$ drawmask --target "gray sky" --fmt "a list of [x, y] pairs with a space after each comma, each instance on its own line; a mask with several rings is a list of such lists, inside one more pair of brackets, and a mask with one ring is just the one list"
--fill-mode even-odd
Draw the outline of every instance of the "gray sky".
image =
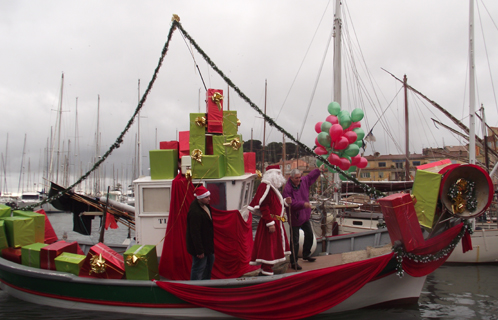
[[[71, 139], [71, 158], [77, 142], [80, 149], [78, 161], [87, 169], [94, 149], [97, 124], [97, 98], [100, 94], [100, 130], [102, 137], [101, 153], [105, 152], [123, 129], [137, 105], [139, 79], [143, 93], [153, 73], [170, 27], [172, 13], [180, 16], [182, 25], [225, 74], [254, 102], [263, 110], [264, 104], [265, 79], [268, 83], [267, 113], [291, 134], [296, 135], [304, 125], [302, 142], [312, 148], [316, 136], [314, 124], [327, 118], [327, 106], [333, 99], [332, 43], [325, 58], [319, 81], [318, 75], [332, 29], [334, 2], [326, 0], [316, 1], [119, 1], [0, 1], [0, 38], [2, 42], [0, 73], [0, 107], [4, 116], [0, 131], [0, 150], [7, 162], [9, 191], [17, 192], [24, 139], [26, 134], [23, 184], [40, 182], [47, 141], [55, 124], [61, 84], [61, 74], [64, 73], [62, 136], [67, 152], [67, 140]], [[377, 120], [382, 110], [391, 105], [373, 131], [378, 141], [367, 148], [366, 155], [375, 152], [396, 154], [404, 148], [403, 97], [399, 83], [380, 68], [384, 68], [401, 78], [406, 74], [409, 83], [445, 108], [468, 125], [468, 41], [469, 1], [409, 0], [346, 0], [343, 15], [346, 42], [355, 42], [352, 46], [344, 44], [343, 109], [363, 108], [366, 115], [361, 125], [367, 132]], [[188, 130], [188, 113], [199, 111], [199, 91], [203, 101], [205, 92], [191, 56], [180, 33], [176, 31], [159, 77], [143, 109], [141, 122], [145, 174], [148, 167], [148, 150], [156, 149], [155, 141], [175, 140], [177, 131]], [[477, 106], [484, 103], [488, 125], [498, 125], [496, 100], [490, 77], [498, 78], [498, 29], [498, 1], [476, 0], [475, 19]], [[435, 128], [429, 119], [433, 116], [454, 127], [445, 117], [411, 94], [410, 98], [410, 151], [420, 153], [423, 147], [439, 147], [463, 143], [446, 131]], [[231, 90], [230, 109], [238, 111], [242, 124], [239, 130], [245, 140], [250, 139], [252, 127], [255, 139], [263, 140], [263, 120]], [[105, 170], [111, 176], [113, 162], [123, 179], [130, 176], [137, 128], [135, 124], [125, 138], [125, 143], [109, 160]], [[208, 88], [228, 89], [218, 75], [195, 53], [195, 58]], [[354, 53], [354, 61], [364, 87], [355, 89], [347, 50]], [[268, 128], [267, 143], [282, 140], [282, 134]], [[75, 113], [77, 97], [79, 136], [75, 138]], [[27, 178], [28, 160], [31, 176]], [[303, 121], [310, 105], [309, 117]], [[206, 106], [201, 102], [201, 112]]]

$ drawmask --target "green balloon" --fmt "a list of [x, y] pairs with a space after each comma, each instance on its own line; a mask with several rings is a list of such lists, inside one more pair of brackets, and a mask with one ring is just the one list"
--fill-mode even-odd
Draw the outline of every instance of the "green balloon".
[[336, 170], [332, 169], [331, 167], [327, 166], [327, 170], [332, 173], [337, 173]]
[[351, 166], [348, 170], [348, 172], [355, 172], [356, 170], [356, 166]]
[[342, 181], [346, 181], [349, 179], [344, 176], [345, 175], [340, 174], [339, 176]]
[[341, 110], [337, 116], [338, 118], [340, 117], [347, 116], [351, 118], [351, 116], [348, 110]]
[[323, 163], [321, 160], [317, 159], [316, 162], [317, 167], [320, 167]]
[[365, 134], [363, 129], [361, 128], [355, 128], [354, 130], [353, 128], [353, 133], [354, 131], [357, 135], [357, 141], [361, 141], [364, 138]]
[[353, 122], [357, 122], [362, 120], [364, 116], [364, 113], [362, 109], [358, 108], [355, 108], [351, 113], [351, 119]]
[[339, 124], [341, 125], [343, 129], [347, 129], [351, 124], [352, 122], [350, 116], [348, 114], [344, 114], [346, 115], [338, 116]]
[[317, 137], [318, 143], [323, 146], [325, 147], [329, 146], [330, 148], [331, 140], [330, 136], [329, 134], [324, 132], [320, 132]]
[[364, 147], [363, 146], [363, 141], [359, 140], [361, 141], [357, 141], [353, 144], [355, 144], [360, 148]]
[[339, 103], [335, 102], [331, 102], [328, 106], [328, 112], [332, 115], [333, 115], [337, 116], [339, 113], [341, 109]]
[[352, 157], [356, 156], [359, 152], [359, 146], [354, 143], [353, 143], [349, 145], [348, 146], [345, 150], [345, 154], [350, 157]]
[[321, 131], [324, 132], [329, 133], [330, 129], [332, 125], [333, 124], [327, 121], [324, 121], [321, 126]]

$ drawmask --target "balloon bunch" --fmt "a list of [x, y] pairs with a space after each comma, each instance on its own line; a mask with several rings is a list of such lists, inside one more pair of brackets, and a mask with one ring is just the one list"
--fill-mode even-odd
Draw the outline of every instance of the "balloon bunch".
[[[350, 113], [346, 110], [342, 110], [338, 102], [331, 102], [328, 106], [328, 111], [329, 115], [324, 122], [318, 122], [315, 126], [315, 130], [318, 134], [315, 140], [316, 147], [313, 151], [317, 154], [326, 157], [330, 164], [337, 166], [343, 171], [352, 172], [356, 171], [356, 167], [361, 168], [365, 168], [368, 163], [367, 159], [361, 156], [359, 152], [363, 144], [362, 140], [365, 135], [360, 123], [364, 116], [363, 110], [356, 108]], [[322, 164], [320, 160], [317, 160], [318, 167]], [[329, 168], [332, 173], [336, 171]], [[341, 180], [345, 178], [341, 174]]]

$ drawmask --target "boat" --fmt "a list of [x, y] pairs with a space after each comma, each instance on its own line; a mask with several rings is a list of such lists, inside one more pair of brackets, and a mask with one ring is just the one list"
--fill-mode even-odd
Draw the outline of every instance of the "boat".
[[[402, 240], [392, 246], [373, 248], [370, 241], [363, 243], [360, 238], [378, 238], [377, 231], [321, 239], [316, 263], [303, 264], [303, 271], [288, 270], [288, 262], [283, 263], [273, 276], [257, 276], [259, 270], [248, 265], [252, 241], [251, 214], [248, 209], [257, 175], [252, 172], [207, 179], [195, 176], [196, 161], [204, 159], [198, 153], [182, 158], [181, 174], [177, 170], [178, 158], [163, 164], [173, 168], [173, 177], [154, 179], [152, 175], [134, 180], [134, 186], [136, 199], [134, 221], [137, 245], [155, 245], [159, 263], [161, 278], [152, 281], [121, 279], [88, 278], [58, 271], [40, 269], [12, 262], [0, 257], [0, 288], [7, 293], [24, 301], [60, 308], [117, 312], [129, 314], [193, 318], [215, 318], [236, 317], [250, 319], [262, 318], [297, 319], [315, 315], [341, 312], [367, 307], [396, 306], [416, 303], [421, 293], [426, 277], [443, 263], [456, 244], [467, 234], [468, 226], [463, 223], [457, 223], [421, 242], [419, 246], [406, 251]], [[213, 220], [228, 217], [237, 221], [237, 229], [230, 223], [226, 229], [236, 229], [236, 238], [230, 238], [224, 233], [214, 235], [239, 250], [226, 252], [222, 250], [218, 251], [212, 280], [188, 281], [188, 254], [177, 244], [184, 241], [184, 231], [179, 226], [187, 220], [180, 213], [188, 207], [182, 197], [193, 197], [191, 185], [203, 185], [218, 197], [213, 203]], [[174, 31], [178, 30], [206, 60], [248, 104], [262, 114], [261, 110], [231, 81], [216, 66], [181, 25], [178, 17], [174, 16], [168, 38], [153, 77], [133, 116], [140, 111], [156, 78]], [[70, 188], [54, 192], [47, 201], [64, 202], [67, 197], [81, 198], [83, 203], [97, 207], [104, 212], [112, 211], [112, 204], [95, 199], [86, 199], [72, 192]], [[130, 124], [110, 148], [95, 164], [94, 171], [119, 145]], [[127, 248], [122, 245], [108, 245], [119, 255]], [[75, 186], [91, 174], [91, 170], [72, 185]], [[305, 149], [310, 149], [290, 135], [288, 136]], [[277, 123], [268, 118], [278, 130], [284, 131]], [[81, 246], [86, 255], [92, 248]], [[340, 26], [340, 9], [335, 22]], [[229, 265], [233, 268], [217, 267], [217, 264]], [[218, 224], [216, 229], [224, 230]]]

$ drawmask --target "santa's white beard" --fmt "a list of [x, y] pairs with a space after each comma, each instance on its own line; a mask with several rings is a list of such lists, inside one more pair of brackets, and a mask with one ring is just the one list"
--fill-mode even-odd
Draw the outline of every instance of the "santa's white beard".
[[282, 175], [280, 171], [275, 170], [271, 170], [271, 171], [266, 172], [263, 176], [262, 180], [268, 181], [274, 187], [278, 189], [279, 188], [286, 182], [285, 178]]

